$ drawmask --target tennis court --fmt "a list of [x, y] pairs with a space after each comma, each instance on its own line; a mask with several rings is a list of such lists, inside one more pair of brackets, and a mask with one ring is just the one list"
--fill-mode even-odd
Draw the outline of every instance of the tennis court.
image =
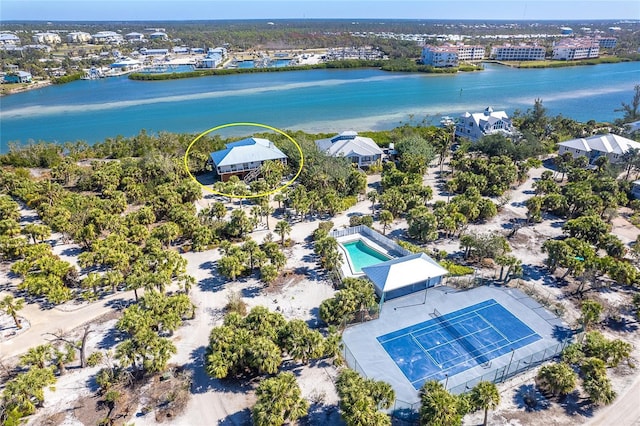
[[432, 319], [379, 336], [377, 340], [417, 391], [428, 380], [441, 380], [476, 366], [490, 368], [493, 359], [542, 339], [539, 335], [512, 314], [493, 298], [480, 303], [442, 315], [435, 309]]

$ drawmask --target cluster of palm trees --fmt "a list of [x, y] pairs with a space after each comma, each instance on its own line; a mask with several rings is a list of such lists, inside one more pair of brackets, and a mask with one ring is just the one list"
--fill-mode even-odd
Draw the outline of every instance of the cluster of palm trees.
[[[259, 270], [260, 278], [265, 284], [270, 284], [277, 279], [286, 264], [286, 258], [281, 246], [267, 238], [261, 245], [251, 239], [246, 241], [240, 245], [235, 245], [227, 241], [223, 241], [220, 245], [219, 249], [222, 256], [217, 262], [217, 269], [219, 274], [233, 281], [239, 277], [247, 274], [251, 274], [255, 269]], [[284, 242], [284, 236], [287, 235], [286, 231], [291, 229], [287, 222], [282, 221], [283, 226], [278, 227]]]
[[323, 337], [319, 331], [310, 329], [303, 320], [286, 320], [282, 314], [269, 311], [266, 307], [258, 306], [252, 309], [245, 318], [235, 312], [226, 314], [223, 325], [212, 329], [207, 350], [205, 370], [211, 377], [222, 378], [261, 374], [274, 374], [278, 372], [286, 354], [292, 360], [306, 363], [313, 359], [336, 356], [338, 352], [338, 340], [335, 336]]
[[[536, 383], [543, 391], [555, 396], [562, 397], [574, 391], [578, 384], [578, 377], [581, 378], [582, 387], [594, 404], [610, 404], [615, 398], [616, 394], [607, 375], [607, 369], [616, 367], [624, 360], [628, 361], [631, 354], [632, 345], [619, 339], [608, 340], [599, 331], [589, 331], [581, 343], [573, 343], [563, 350], [561, 362], [543, 366], [539, 371], [536, 378]], [[584, 316], [588, 309], [583, 309]]]
[[441, 383], [437, 381], [426, 381], [422, 388], [421, 392], [420, 423], [425, 425], [454, 426], [462, 424], [462, 418], [468, 413], [477, 410], [484, 410], [484, 418], [483, 425], [487, 425], [488, 410], [496, 408], [500, 402], [500, 394], [495, 384], [487, 381], [480, 381], [467, 393], [459, 395], [450, 394]]

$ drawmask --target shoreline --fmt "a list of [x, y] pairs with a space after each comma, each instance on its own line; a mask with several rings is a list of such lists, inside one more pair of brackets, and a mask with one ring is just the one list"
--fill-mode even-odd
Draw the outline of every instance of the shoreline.
[[33, 90], [38, 89], [49, 86], [53, 84], [51, 80], [42, 80], [40, 81], [36, 81], [23, 86], [19, 87], [8, 89], [6, 93], [4, 90], [0, 92], [0, 97], [7, 96], [14, 94], [20, 93]]
[[[473, 69], [463, 66], [455, 68], [435, 68], [418, 64], [410, 67], [403, 66], [393, 62], [378, 60], [346, 60], [321, 63], [309, 63], [292, 66], [259, 68], [230, 68], [196, 69], [192, 72], [147, 74], [136, 72], [128, 73], [128, 79], [138, 81], [159, 81], [222, 75], [246, 74], [272, 72], [303, 71], [321, 69], [357, 69], [376, 68], [382, 71], [397, 72], [435, 74], [456, 74], [460, 72], [472, 72], [485, 70], [481, 65]], [[636, 58], [609, 57], [588, 60], [568, 61], [531, 61], [511, 61], [483, 60], [479, 64], [494, 64], [514, 69], [524, 69], [561, 68], [579, 66], [590, 66], [604, 64], [616, 64], [640, 61], [640, 57]], [[49, 79], [34, 82], [4, 91], [0, 91], [0, 97], [16, 94], [49, 86], [55, 84]]]

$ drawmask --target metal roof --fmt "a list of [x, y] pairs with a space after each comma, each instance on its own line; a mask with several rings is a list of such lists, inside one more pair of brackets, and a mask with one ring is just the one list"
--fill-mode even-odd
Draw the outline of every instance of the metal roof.
[[225, 149], [211, 153], [210, 156], [216, 167], [262, 161], [286, 159], [288, 157], [270, 141], [265, 139], [253, 137], [230, 143], [225, 145]]
[[387, 292], [429, 280], [429, 279], [446, 275], [448, 271], [427, 255], [423, 253], [418, 253], [362, 268], [362, 270], [373, 283], [376, 288], [383, 292]]
[[315, 141], [317, 148], [331, 156], [350, 156], [354, 155], [363, 156], [383, 155], [383, 151], [371, 138], [359, 136], [357, 132], [353, 131], [345, 131], [332, 138], [322, 139]]
[[574, 139], [559, 143], [558, 145], [567, 148], [575, 149], [586, 152], [595, 151], [606, 153], [623, 154], [631, 148], [640, 149], [640, 143], [614, 134], [605, 134], [603, 135], [596, 135], [586, 138], [582, 138]]

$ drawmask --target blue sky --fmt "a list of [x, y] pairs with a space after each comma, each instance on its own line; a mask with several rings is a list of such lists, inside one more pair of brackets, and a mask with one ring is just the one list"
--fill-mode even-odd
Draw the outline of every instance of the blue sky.
[[221, 19], [320, 19], [324, 18], [371, 19], [434, 19], [523, 20], [564, 20], [619, 19], [640, 20], [640, 0], [602, 0], [598, 1], [580, 0], [403, 0], [396, 1], [386, 0], [353, 1], [349, 0], [237, 0], [233, 1], [201, 0], [1, 0], [0, 5], [0, 21], [17, 20], [42, 20], [47, 21], [70, 20], [198, 20]]

